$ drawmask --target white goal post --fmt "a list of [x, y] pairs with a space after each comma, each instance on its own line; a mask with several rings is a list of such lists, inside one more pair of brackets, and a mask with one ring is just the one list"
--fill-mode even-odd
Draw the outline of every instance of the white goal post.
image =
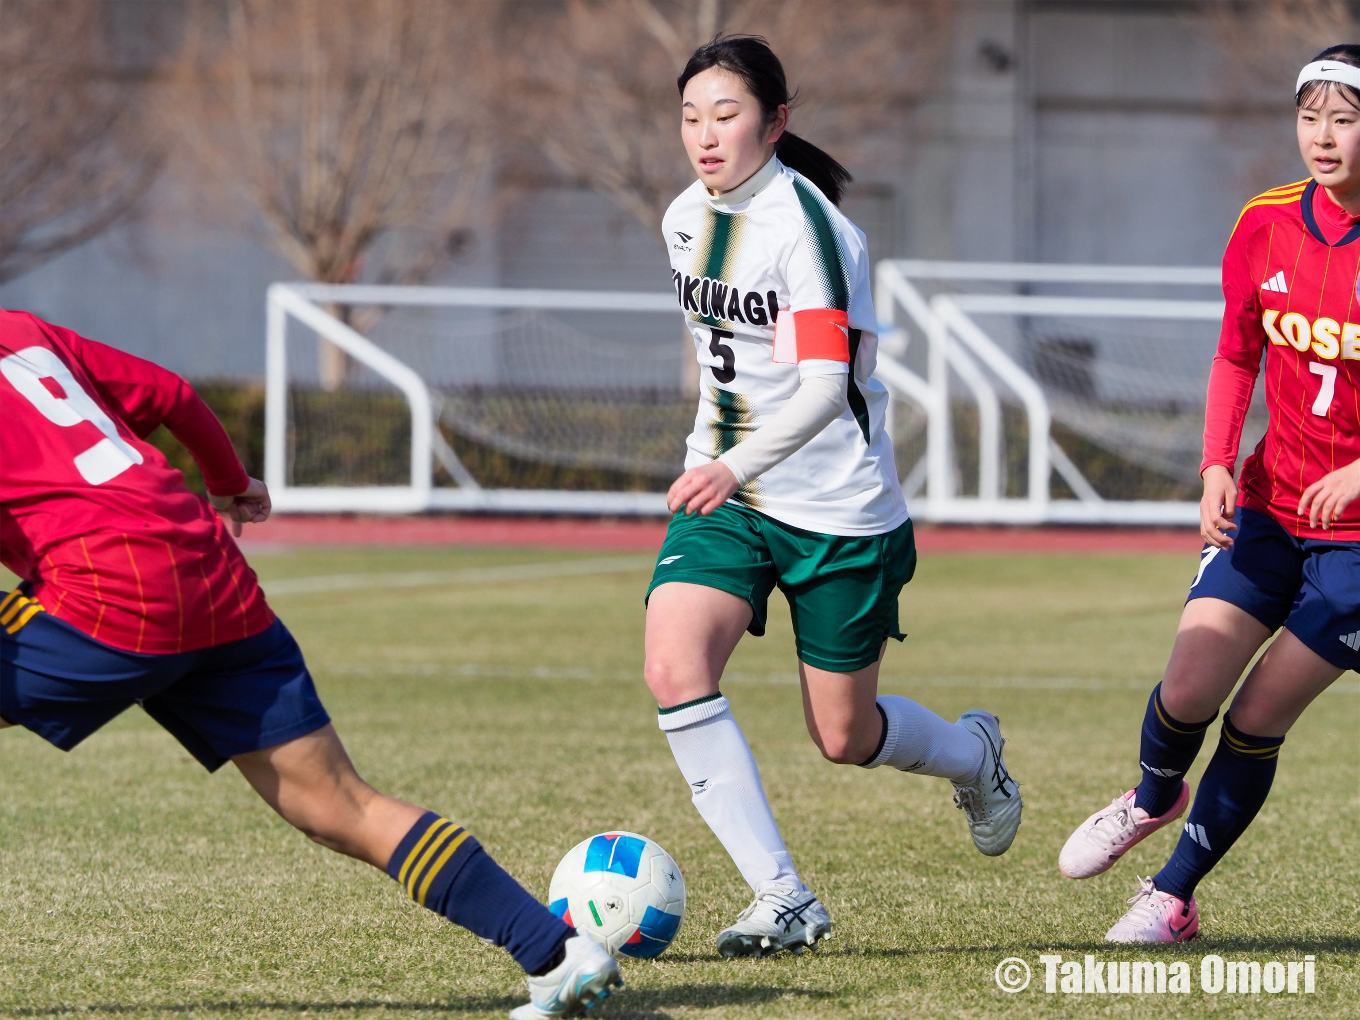
[[[284, 512], [341, 512], [412, 513], [438, 511], [639, 516], [657, 516], [667, 513], [664, 493], [482, 488], [438, 438], [432, 394], [423, 377], [321, 306], [334, 305], [470, 307], [484, 309], [538, 309], [588, 311], [605, 307], [618, 311], [675, 313], [674, 297], [668, 293], [606, 292], [473, 288], [275, 283], [267, 289], [265, 445], [265, 481], [270, 489], [275, 509]], [[288, 319], [296, 319], [398, 389], [409, 403], [411, 420], [409, 484], [383, 486], [301, 486], [290, 484], [288, 473], [289, 392]], [[440, 453], [459, 483], [453, 487], [434, 486], [436, 453]]]
[[[925, 422], [925, 450], [903, 478], [914, 518], [938, 522], [1187, 525], [1198, 522], [1197, 503], [1105, 497], [1053, 435], [1054, 413], [1106, 444], [1138, 427], [1139, 415], [1160, 414], [1155, 398], [1140, 405], [1109, 389], [1103, 373], [1110, 323], [1208, 324], [1221, 318], [1222, 299], [1184, 299], [1185, 288], [1209, 288], [1218, 282], [1218, 270], [1194, 267], [1138, 267], [885, 260], [876, 267], [875, 298], [882, 340], [877, 374], [899, 406], [906, 404]], [[626, 313], [675, 338], [664, 350], [680, 359], [679, 322], [674, 293], [276, 283], [267, 292], [265, 478], [280, 512], [417, 513], [431, 511], [648, 516], [665, 515], [664, 492], [601, 488], [515, 488], [482, 484], [462, 463], [438, 424], [445, 397], [429, 377], [429, 368], [349, 324], [349, 310], [368, 308], [482, 316], [488, 321], [485, 343], [496, 342], [495, 317]], [[378, 484], [356, 483], [339, 469], [321, 483], [296, 482], [292, 467], [297, 428], [292, 416], [300, 372], [297, 346], [303, 336], [335, 345], [409, 412], [409, 472], [386, 459], [398, 475]], [[1060, 341], [1059, 355], [1079, 354], [1084, 404], [1055, 389], [1040, 370], [1054, 359], [1031, 324], [1080, 323], [1094, 341]], [[954, 435], [963, 402], [976, 419], [976, 476], [961, 477], [962, 445]], [[1007, 450], [1019, 443], [1025, 448], [1008, 473], [1025, 481], [1008, 480]], [[1077, 498], [1052, 498], [1054, 476]], [[1138, 346], [1137, 333], [1114, 336], [1121, 348]], [[525, 457], [533, 451], [517, 439], [502, 445]], [[1158, 339], [1164, 350], [1182, 347], [1174, 333]], [[433, 329], [427, 343], [436, 348], [446, 339]], [[539, 392], [555, 383], [550, 375], [536, 380]], [[665, 488], [662, 473], [652, 472], [656, 489]]]
[[[985, 330], [978, 320], [1051, 321], [1218, 324], [1224, 311], [1221, 298], [1190, 300], [1161, 294], [1217, 288], [1221, 276], [1217, 268], [883, 260], [877, 265], [875, 301], [884, 349], [902, 354], [911, 335], [895, 332], [909, 325], [926, 344], [924, 377], [906, 378], [908, 370], [889, 355], [881, 356], [879, 378], [923, 406], [927, 422], [927, 447], [919, 474], [927, 490], [924, 499], [912, 501], [913, 517], [930, 521], [968, 523], [1195, 525], [1199, 519], [1196, 500], [1105, 499], [1054, 439], [1051, 392], [998, 341], [999, 329]], [[978, 440], [976, 496], [958, 496], [951, 410], [952, 379], [960, 381], [977, 406]], [[998, 383], [1022, 405], [1027, 428], [1027, 480], [1025, 496], [1007, 498], [1001, 489], [1004, 426]], [[1055, 471], [1077, 499], [1053, 499], [1049, 483]], [[1212, 352], [1201, 342], [1192, 356], [1201, 361], [1206, 375]], [[1096, 296], [1066, 293], [1075, 290], [1104, 292]], [[1203, 388], [1197, 390], [1201, 424]], [[1159, 296], [1127, 296], [1152, 290]]]

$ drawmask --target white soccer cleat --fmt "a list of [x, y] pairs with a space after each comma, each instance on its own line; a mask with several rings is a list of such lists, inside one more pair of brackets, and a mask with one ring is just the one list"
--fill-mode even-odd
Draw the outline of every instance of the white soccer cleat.
[[1023, 805], [1018, 784], [1007, 771], [1002, 754], [1005, 741], [1000, 732], [998, 719], [988, 711], [973, 710], [963, 714], [957, 721], [980, 737], [984, 745], [984, 761], [977, 780], [969, 784], [955, 784], [954, 803], [965, 812], [973, 842], [980, 852], [988, 856], [999, 856], [1009, 850], [1020, 824]]
[[1156, 889], [1152, 881], [1139, 877], [1140, 890], [1127, 901], [1131, 907], [1106, 935], [1106, 941], [1120, 943], [1170, 943], [1186, 941], [1195, 937], [1199, 929], [1199, 914], [1197, 904], [1193, 896], [1188, 903], [1173, 895]]
[[511, 1020], [541, 1020], [578, 1015], [609, 996], [612, 988], [624, 986], [617, 961], [601, 946], [588, 936], [574, 935], [564, 943], [565, 957], [562, 963], [543, 976], [528, 976], [530, 1002], [509, 1013]]
[[1074, 879], [1089, 878], [1107, 871], [1131, 848], [1157, 830], [1180, 816], [1185, 810], [1190, 797], [1188, 784], [1183, 782], [1177, 800], [1165, 814], [1154, 818], [1135, 804], [1136, 789], [1120, 795], [1111, 804], [1088, 817], [1069, 838], [1060, 852], [1058, 863], [1060, 872], [1066, 877]]
[[739, 916], [737, 922], [719, 935], [717, 945], [720, 954], [726, 957], [770, 955], [786, 949], [798, 954], [809, 948], [815, 948], [819, 940], [829, 937], [832, 925], [828, 911], [806, 887], [796, 890], [788, 886], [774, 886], [761, 893]]

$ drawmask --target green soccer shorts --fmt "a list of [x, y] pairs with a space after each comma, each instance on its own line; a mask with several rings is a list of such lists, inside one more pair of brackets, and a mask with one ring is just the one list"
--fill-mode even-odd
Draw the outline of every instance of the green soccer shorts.
[[707, 517], [677, 513], [670, 523], [647, 594], [669, 581], [712, 587], [747, 600], [754, 612], [748, 631], [757, 636], [765, 634], [769, 594], [777, 585], [789, 601], [798, 657], [809, 666], [837, 672], [852, 672], [877, 662], [886, 638], [904, 639], [898, 620], [898, 594], [914, 573], [917, 559], [911, 520], [886, 534], [871, 536], [824, 535], [789, 526], [750, 509], [727, 503]]

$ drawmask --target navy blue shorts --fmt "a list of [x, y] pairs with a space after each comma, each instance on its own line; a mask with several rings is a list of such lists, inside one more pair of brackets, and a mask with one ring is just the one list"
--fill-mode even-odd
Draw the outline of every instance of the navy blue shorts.
[[1296, 538], [1267, 514], [1239, 507], [1236, 513], [1237, 530], [1233, 533], [1234, 545], [1226, 551], [1205, 545], [1198, 573], [1186, 600], [1209, 597], [1225, 600], [1247, 612], [1273, 631], [1282, 626], [1322, 658], [1341, 669], [1360, 669], [1360, 543]]
[[297, 644], [280, 620], [253, 637], [185, 653], [158, 655], [133, 653], [108, 646], [44, 612], [36, 613], [11, 636], [0, 627], [0, 719], [33, 731], [62, 750], [69, 750], [136, 702], [211, 772], [233, 756], [283, 743], [319, 729], [329, 722]]

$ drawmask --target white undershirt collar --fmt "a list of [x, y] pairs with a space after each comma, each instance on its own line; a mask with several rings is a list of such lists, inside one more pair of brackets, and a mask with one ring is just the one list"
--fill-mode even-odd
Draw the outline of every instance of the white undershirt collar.
[[730, 212], [737, 206], [744, 203], [756, 195], [777, 176], [782, 168], [777, 156], [773, 156], [758, 171], [737, 187], [717, 195], [712, 195], [704, 188], [704, 197], [710, 206], [719, 211]]

